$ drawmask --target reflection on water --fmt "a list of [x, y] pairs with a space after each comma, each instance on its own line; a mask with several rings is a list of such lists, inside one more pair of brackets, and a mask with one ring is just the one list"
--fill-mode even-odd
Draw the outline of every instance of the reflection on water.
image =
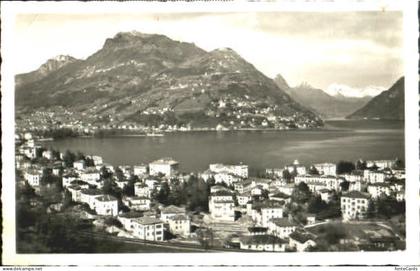
[[249, 131], [205, 132], [177, 133], [168, 135], [164, 137], [123, 137], [99, 139], [95, 138], [76, 138], [44, 143], [62, 151], [69, 149], [75, 151], [81, 151], [87, 154], [95, 154], [103, 156], [106, 161], [115, 165], [147, 163], [152, 160], [164, 157], [171, 156], [181, 162], [181, 169], [185, 171], [194, 171], [207, 169], [209, 163], [219, 162], [228, 163], [244, 162], [254, 168], [281, 167], [297, 158], [301, 163], [308, 164], [315, 162], [364, 159], [386, 159], [398, 157], [404, 158], [404, 122], [368, 121], [332, 121], [327, 123], [326, 129], [309, 131]]

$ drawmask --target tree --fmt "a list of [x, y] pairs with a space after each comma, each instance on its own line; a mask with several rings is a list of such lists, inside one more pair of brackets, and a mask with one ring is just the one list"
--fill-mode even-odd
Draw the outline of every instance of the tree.
[[336, 172], [337, 174], [341, 174], [350, 173], [354, 170], [355, 170], [355, 166], [354, 163], [347, 161], [340, 161], [337, 163]]
[[340, 185], [341, 191], [347, 191], [349, 190], [350, 182], [349, 182], [346, 180], [345, 180], [341, 182]]
[[306, 203], [309, 199], [311, 195], [309, 188], [306, 183], [302, 182], [300, 182], [294, 189], [291, 196], [292, 201], [299, 203]]
[[71, 205], [72, 203], [72, 197], [71, 193], [67, 190], [64, 192], [63, 203], [63, 209], [65, 209]]
[[292, 178], [292, 176], [289, 171], [285, 169], [284, 171], [283, 169], [282, 176], [285, 180], [286, 180], [290, 181]]
[[326, 209], [328, 205], [322, 200], [320, 196], [314, 196], [316, 197], [311, 197], [311, 198], [308, 203], [308, 212], [317, 214]]
[[356, 162], [355, 167], [358, 170], [363, 170], [367, 169], [367, 166], [366, 161], [364, 161], [360, 159]]
[[100, 169], [100, 175], [102, 179], [108, 179], [112, 177], [112, 172], [111, 174], [105, 166], [102, 166]]
[[66, 167], [73, 167], [73, 164], [75, 160], [76, 162], [75, 158], [75, 154], [71, 152], [68, 150], [66, 150], [65, 155], [64, 153], [63, 160], [64, 162]]
[[308, 173], [312, 175], [319, 175], [319, 172], [315, 166], [311, 166], [309, 169]]
[[368, 205], [366, 213], [367, 218], [374, 218], [376, 213], [376, 207], [374, 202], [371, 198], [368, 203]]
[[170, 195], [170, 190], [169, 186], [167, 182], [163, 182], [159, 191], [156, 196], [156, 200], [161, 203], [165, 205], [169, 205], [172, 204], [168, 201], [169, 193]]

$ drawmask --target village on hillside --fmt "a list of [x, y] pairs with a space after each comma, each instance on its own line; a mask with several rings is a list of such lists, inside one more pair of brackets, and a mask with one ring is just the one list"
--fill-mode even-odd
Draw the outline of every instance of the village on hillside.
[[116, 240], [134, 240], [177, 247], [182, 245], [208, 250], [297, 252], [308, 251], [384, 251], [405, 249], [405, 177], [404, 162], [398, 159], [380, 160], [337, 161], [304, 165], [295, 160], [288, 165], [267, 169], [256, 176], [249, 176], [249, 166], [241, 163], [230, 165], [218, 163], [210, 164], [207, 170], [197, 173], [185, 173], [180, 170], [180, 163], [173, 158], [162, 158], [147, 164], [127, 165], [111, 165], [95, 154], [64, 152], [43, 148], [30, 133], [24, 133], [16, 144], [16, 191], [18, 251], [41, 252], [51, 250], [69, 252], [83, 252], [96, 234], [111, 236]]

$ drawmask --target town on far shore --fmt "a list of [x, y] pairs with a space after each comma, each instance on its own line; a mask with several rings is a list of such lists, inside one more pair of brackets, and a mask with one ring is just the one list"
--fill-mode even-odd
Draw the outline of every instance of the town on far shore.
[[122, 245], [132, 245], [135, 253], [135, 245], [146, 245], [154, 251], [164, 248], [196, 251], [260, 251], [281, 252], [324, 251], [388, 251], [405, 249], [405, 170], [404, 161], [397, 158], [378, 160], [334, 161], [304, 165], [296, 160], [276, 168], [268, 168], [251, 177], [249, 173], [249, 166], [240, 162], [236, 164], [224, 164], [214, 161], [204, 172], [187, 173], [180, 171], [180, 163], [173, 158], [162, 158], [147, 164], [127, 165], [111, 165], [98, 155], [67, 151], [63, 152], [43, 147], [30, 132], [17, 135], [15, 160], [16, 166], [17, 252], [25, 253], [60, 252], [72, 253], [103, 252], [100, 248], [103, 243], [112, 241], [113, 246], [107, 246], [106, 252], [118, 252]]

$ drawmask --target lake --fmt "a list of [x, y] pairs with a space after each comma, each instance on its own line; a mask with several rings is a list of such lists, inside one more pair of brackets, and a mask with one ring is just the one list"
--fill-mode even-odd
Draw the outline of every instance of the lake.
[[325, 128], [318, 130], [261, 131], [187, 132], [172, 133], [162, 137], [121, 137], [99, 138], [70, 138], [48, 142], [44, 142], [44, 146], [50, 146], [63, 152], [67, 150], [75, 151], [102, 156], [106, 162], [115, 166], [120, 165], [132, 165], [149, 162], [162, 157], [171, 157], [179, 161], [181, 171], [190, 172], [195, 172], [207, 169], [210, 163], [237, 163], [242, 162], [249, 165], [253, 172], [258, 169], [280, 167], [291, 163], [297, 158], [301, 164], [309, 165], [320, 162], [337, 162], [341, 160], [355, 161], [360, 158], [365, 159], [383, 159], [404, 158], [404, 122], [400, 121], [364, 120], [337, 120], [325, 122]]

